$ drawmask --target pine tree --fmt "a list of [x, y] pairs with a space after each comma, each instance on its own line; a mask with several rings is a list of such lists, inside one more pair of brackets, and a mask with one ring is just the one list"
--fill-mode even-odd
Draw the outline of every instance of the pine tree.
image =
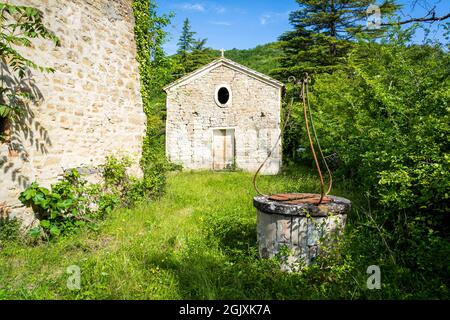
[[204, 65], [212, 61], [216, 58], [215, 52], [211, 49], [206, 47], [206, 43], [207, 39], [199, 39], [194, 42], [194, 44], [192, 52], [188, 54], [186, 65], [186, 72], [191, 72]]
[[182, 33], [179, 39], [178, 45], [178, 49], [177, 53], [179, 57], [179, 61], [183, 68], [183, 72], [188, 73], [190, 68], [189, 54], [191, 53], [195, 45], [195, 41], [194, 37], [196, 32], [192, 31], [191, 28], [190, 22], [187, 17], [184, 21]]
[[205, 64], [206, 64], [213, 60], [212, 55], [212, 51], [210, 48], [206, 48], [207, 39], [195, 39], [196, 32], [192, 31], [189, 19], [185, 19], [182, 32], [178, 44], [178, 51], [177, 53], [179, 61], [183, 68], [183, 72], [187, 73], [191, 72]]
[[195, 43], [194, 37], [196, 33], [196, 32], [191, 31], [191, 27], [190, 22], [188, 18], [186, 18], [184, 22], [183, 27], [182, 33], [179, 39], [178, 46], [179, 48], [177, 53], [180, 55], [185, 55], [190, 52], [193, 48]]
[[204, 50], [206, 45], [207, 40], [206, 38], [204, 39], [197, 39], [194, 43], [193, 50], [197, 50], [201, 51]]
[[[369, 5], [373, 4], [376, 0], [296, 0], [299, 5], [300, 9], [291, 13], [290, 21], [295, 30], [287, 32], [280, 37], [280, 45], [285, 55], [280, 61], [282, 67], [273, 71], [274, 75], [284, 80], [291, 75], [301, 77], [304, 72], [331, 72], [345, 62], [344, 58], [351, 47], [355, 36], [359, 33], [364, 33], [373, 37], [377, 37], [383, 33], [383, 29], [373, 30], [366, 30], [365, 26], [366, 16], [366, 11]], [[393, 0], [386, 0], [380, 7], [383, 16], [392, 14], [399, 6], [395, 4]]]

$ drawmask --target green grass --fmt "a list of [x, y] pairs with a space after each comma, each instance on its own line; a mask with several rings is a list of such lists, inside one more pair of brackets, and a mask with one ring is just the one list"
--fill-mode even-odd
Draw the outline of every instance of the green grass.
[[[258, 260], [256, 242], [256, 214], [251, 201], [255, 194], [251, 182], [252, 175], [241, 173], [183, 172], [169, 175], [167, 193], [161, 199], [133, 209], [117, 210], [100, 225], [98, 230], [84, 230], [78, 234], [68, 236], [53, 242], [32, 247], [19, 244], [10, 243], [0, 250], [0, 298], [5, 299], [273, 299], [372, 298], [395, 295], [397, 291], [386, 286], [388, 290], [370, 291], [365, 288], [366, 270], [358, 265], [368, 265], [363, 258], [355, 262], [355, 256], [344, 252], [341, 260], [328, 265], [316, 266], [301, 274], [289, 274], [280, 272], [276, 260]], [[288, 176], [260, 177], [259, 187], [267, 193], [287, 191], [316, 191], [317, 186], [315, 177], [301, 171], [296, 177]], [[65, 269], [72, 264], [81, 267], [81, 289], [74, 291], [67, 289], [66, 283], [68, 276]], [[335, 188], [333, 194], [346, 196], [352, 199], [354, 195], [342, 184]]]

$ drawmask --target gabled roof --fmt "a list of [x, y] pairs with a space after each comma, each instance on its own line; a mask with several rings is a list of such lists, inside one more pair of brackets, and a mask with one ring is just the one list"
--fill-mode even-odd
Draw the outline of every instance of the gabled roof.
[[167, 92], [169, 90], [180, 85], [188, 83], [202, 76], [212, 70], [222, 66], [226, 66], [232, 69], [243, 73], [260, 81], [277, 88], [285, 87], [283, 83], [263, 74], [228, 59], [222, 57], [184, 76], [163, 88], [163, 90]]

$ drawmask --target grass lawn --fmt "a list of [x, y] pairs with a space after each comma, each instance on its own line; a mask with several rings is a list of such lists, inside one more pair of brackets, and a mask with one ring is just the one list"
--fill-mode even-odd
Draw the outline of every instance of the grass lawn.
[[[378, 298], [383, 293], [367, 290], [365, 286], [367, 277], [365, 269], [357, 269], [349, 257], [343, 257], [343, 262], [329, 267], [319, 266], [301, 274], [288, 274], [278, 271], [277, 261], [258, 259], [256, 243], [256, 212], [252, 205], [253, 189], [250, 174], [242, 173], [185, 172], [170, 174], [168, 181], [167, 192], [160, 200], [144, 204], [137, 208], [116, 210], [95, 230], [84, 230], [77, 234], [64, 237], [53, 242], [32, 247], [21, 244], [8, 244], [0, 250], [0, 298], [5, 299], [237, 299], [304, 299], [327, 298]], [[300, 179], [289, 176], [260, 177], [260, 188], [266, 192], [297, 191], [314, 191], [316, 178], [303, 172]], [[67, 277], [66, 268], [74, 264], [81, 268], [81, 289], [73, 291], [66, 288]], [[353, 197], [349, 193], [337, 186], [332, 194]]]

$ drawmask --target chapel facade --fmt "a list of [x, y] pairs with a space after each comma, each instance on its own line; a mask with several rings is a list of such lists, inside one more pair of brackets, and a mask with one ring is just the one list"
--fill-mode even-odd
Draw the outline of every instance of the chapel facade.
[[164, 88], [167, 96], [166, 145], [166, 153], [169, 160], [182, 166], [187, 169], [206, 169], [215, 170], [238, 169], [251, 172], [255, 172], [273, 149], [271, 156], [261, 171], [262, 174], [278, 174], [282, 160], [280, 143], [276, 143], [280, 135], [280, 120], [282, 92], [284, 84], [263, 74], [222, 57], [185, 76]]

